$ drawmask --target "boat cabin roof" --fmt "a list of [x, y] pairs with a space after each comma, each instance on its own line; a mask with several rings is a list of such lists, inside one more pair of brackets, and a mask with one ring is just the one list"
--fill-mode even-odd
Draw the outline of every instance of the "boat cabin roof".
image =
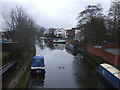
[[34, 56], [33, 59], [44, 59], [44, 57], [42, 56]]
[[44, 63], [44, 57], [42, 56], [34, 56], [33, 58], [31, 67], [44, 67], [45, 66]]
[[101, 64], [100, 65], [110, 72], [118, 78], [120, 79], [120, 70], [119, 70], [113, 66], [109, 64], [105, 63]]

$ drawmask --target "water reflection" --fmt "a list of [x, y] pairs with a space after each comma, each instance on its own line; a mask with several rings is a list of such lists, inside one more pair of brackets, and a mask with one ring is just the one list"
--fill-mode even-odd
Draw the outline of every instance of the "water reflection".
[[49, 48], [51, 50], [56, 50], [54, 49], [60, 50], [64, 50], [66, 48], [66, 44], [58, 43], [47, 42], [46, 44], [45, 42], [45, 46]]
[[28, 84], [28, 88], [44, 88], [44, 84], [45, 74], [37, 75], [32, 75], [31, 73], [30, 79]]
[[66, 48], [66, 52], [72, 55], [77, 55], [77, 52], [73, 51], [70, 50]]
[[75, 79], [78, 84], [79, 85], [83, 87], [92, 88], [96, 88], [97, 86], [97, 85], [96, 78], [97, 80], [96, 76], [96, 72], [94, 71], [97, 71], [93, 68], [89, 67], [86, 63], [84, 58], [86, 58], [81, 54], [79, 54], [75, 56], [75, 60], [73, 61], [74, 73]]
[[53, 43], [53, 45], [54, 49], [63, 50], [66, 48], [66, 45], [61, 43]]
[[76, 59], [78, 59], [82, 61], [84, 57], [84, 55], [79, 53], [77, 54], [75, 54], [77, 55], [73, 57]]
[[53, 43], [49, 42], [51, 43], [45, 43], [45, 46], [49, 48], [50, 50], [54, 50]]
[[45, 49], [45, 45], [44, 40], [38, 39], [40, 40], [36, 40], [36, 45], [40, 47], [41, 49]]
[[74, 55], [75, 60], [73, 62], [73, 67], [74, 75], [75, 79], [79, 86], [80, 87], [82, 87], [87, 88], [85, 87], [90, 88], [106, 88], [106, 86], [102, 83], [101, 82], [98, 77], [99, 77], [96, 69], [98, 68], [94, 65], [94, 63], [90, 60], [91, 59], [81, 53], [78, 53], [75, 57]]

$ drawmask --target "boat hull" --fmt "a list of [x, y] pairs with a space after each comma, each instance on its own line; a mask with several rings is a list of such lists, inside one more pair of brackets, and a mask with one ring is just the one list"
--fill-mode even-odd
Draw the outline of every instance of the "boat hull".
[[106, 82], [108, 86], [109, 84], [110, 88], [119, 89], [120, 85], [120, 81], [119, 76], [116, 75], [119, 74], [119, 70], [112, 66], [108, 64], [102, 64], [98, 67], [98, 71], [97, 69], [99, 75], [102, 79], [100, 80], [105, 81], [102, 83]]
[[34, 74], [45, 74], [46, 73], [45, 69], [31, 69], [31, 73]]
[[105, 85], [105, 88], [110, 88], [114, 90], [120, 90], [118, 89], [107, 80], [107, 78], [106, 78], [98, 71], [97, 70], [98, 74], [97, 72], [98, 79]]

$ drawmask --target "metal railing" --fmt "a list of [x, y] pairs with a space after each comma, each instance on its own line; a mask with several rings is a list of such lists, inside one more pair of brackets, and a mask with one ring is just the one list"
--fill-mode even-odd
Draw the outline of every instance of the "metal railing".
[[11, 70], [9, 69], [17, 63], [16, 61], [12, 61], [2, 67], [0, 69], [0, 75], [2, 75], [6, 73], [7, 72], [9, 71], [7, 70]]

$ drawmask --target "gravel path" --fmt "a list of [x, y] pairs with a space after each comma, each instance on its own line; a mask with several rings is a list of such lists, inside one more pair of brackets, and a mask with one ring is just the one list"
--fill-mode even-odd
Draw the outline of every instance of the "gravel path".
[[18, 83], [20, 78], [25, 71], [26, 71], [27, 67], [29, 64], [32, 57], [29, 57], [25, 62], [20, 70], [20, 71], [17, 72], [16, 77], [14, 77], [14, 78], [9, 84], [7, 88], [15, 88], [16, 84]]

